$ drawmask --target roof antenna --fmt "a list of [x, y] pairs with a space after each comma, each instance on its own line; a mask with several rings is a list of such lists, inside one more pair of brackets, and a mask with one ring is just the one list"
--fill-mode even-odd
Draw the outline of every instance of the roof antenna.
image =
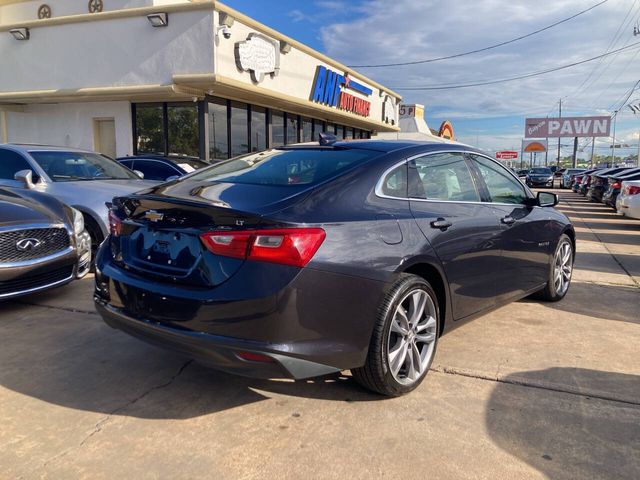
[[324, 132], [320, 132], [322, 133], [319, 133], [319, 142], [320, 146], [330, 146], [337, 142], [337, 138], [335, 135], [328, 133]]

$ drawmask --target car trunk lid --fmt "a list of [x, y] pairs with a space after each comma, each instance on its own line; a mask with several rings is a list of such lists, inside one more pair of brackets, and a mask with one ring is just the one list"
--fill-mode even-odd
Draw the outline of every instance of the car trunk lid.
[[200, 237], [202, 233], [214, 231], [245, 230], [278, 226], [277, 222], [264, 216], [264, 212], [283, 208], [308, 190], [286, 191], [259, 185], [244, 185], [203, 182], [177, 182], [159, 187], [148, 193], [114, 199], [114, 213], [122, 222], [120, 234], [116, 237], [112, 236], [112, 249], [116, 261], [125, 269], [157, 277], [161, 281], [175, 282], [196, 287], [209, 287], [221, 284], [237, 272], [245, 260], [213, 254], [203, 243]]

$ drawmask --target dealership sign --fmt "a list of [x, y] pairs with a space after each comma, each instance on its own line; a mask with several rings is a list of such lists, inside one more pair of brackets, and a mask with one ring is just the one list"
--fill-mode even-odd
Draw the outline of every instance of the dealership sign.
[[323, 66], [318, 66], [314, 85], [312, 91], [311, 100], [323, 104], [363, 116], [368, 117], [370, 114], [371, 103], [367, 100], [355, 96], [346, 90], [351, 90], [367, 96], [372, 95], [372, 90], [349, 77], [348, 73], [342, 75], [331, 70]]
[[611, 124], [611, 116], [593, 116], [591, 117], [568, 117], [546, 118], [528, 118], [525, 122], [525, 138], [572, 137], [596, 137], [609, 136]]
[[518, 157], [518, 151], [507, 150], [505, 151], [500, 151], [496, 152], [495, 157], [497, 159], [507, 160], [512, 159], [517, 159]]

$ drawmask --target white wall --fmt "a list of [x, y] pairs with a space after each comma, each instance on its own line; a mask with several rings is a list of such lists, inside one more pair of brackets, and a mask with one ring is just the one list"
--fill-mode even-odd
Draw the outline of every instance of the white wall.
[[[272, 77], [266, 74], [263, 81], [257, 85], [261, 88], [268, 89], [283, 94], [294, 96], [309, 101], [314, 83], [317, 66], [322, 65], [340, 74], [345, 73], [334, 66], [319, 60], [309, 54], [293, 47], [289, 53], [280, 55], [280, 70], [278, 76]], [[225, 39], [222, 35], [218, 36], [215, 52], [216, 73], [245, 83], [252, 84], [250, 73], [239, 70], [236, 65], [235, 54], [235, 42], [245, 41], [250, 33], [258, 31], [236, 20], [231, 29], [231, 38]], [[373, 90], [372, 95], [366, 96], [352, 90], [346, 90], [349, 94], [371, 102], [370, 119], [382, 121], [383, 104], [385, 97], [379, 95], [380, 90], [360, 79], [353, 77], [360, 83], [365, 85]], [[216, 12], [215, 25], [219, 25], [218, 12]], [[394, 121], [397, 125], [397, 115]]]
[[[44, 3], [50, 6], [52, 11], [52, 17], [58, 17], [90, 13], [88, 10], [88, 0], [31, 0], [33, 1], [18, 2], [0, 6], [0, 24], [11, 24], [26, 21], [38, 20], [38, 8]], [[123, 9], [150, 6], [158, 4], [158, 0], [154, 1], [150, 0], [103, 0], [104, 11], [110, 11]]]
[[37, 143], [86, 149], [94, 149], [94, 143], [93, 118], [115, 118], [117, 156], [124, 156], [132, 153], [132, 138], [131, 111], [129, 102], [88, 102], [86, 103], [77, 103], [34, 105], [25, 106], [24, 112], [6, 112], [7, 123], [8, 141], [16, 143]]
[[168, 27], [155, 28], [142, 16], [33, 28], [29, 41], [17, 41], [7, 33], [0, 34], [0, 56], [2, 63], [0, 78], [0, 92], [6, 92], [112, 86], [172, 84], [172, 74], [189, 73], [210, 73], [213, 69], [213, 12], [204, 10], [169, 13]]

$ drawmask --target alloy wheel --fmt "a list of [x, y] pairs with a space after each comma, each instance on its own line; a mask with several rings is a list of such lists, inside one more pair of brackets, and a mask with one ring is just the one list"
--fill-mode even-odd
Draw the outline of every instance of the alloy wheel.
[[557, 295], [564, 295], [569, 287], [571, 279], [573, 264], [572, 245], [566, 241], [561, 244], [556, 253], [554, 265], [554, 286]]
[[436, 307], [433, 300], [427, 291], [422, 289], [416, 289], [407, 293], [397, 305], [390, 326], [387, 349], [388, 364], [393, 378], [399, 383], [405, 385], [411, 385], [422, 377], [429, 365], [434, 352], [437, 333]]

